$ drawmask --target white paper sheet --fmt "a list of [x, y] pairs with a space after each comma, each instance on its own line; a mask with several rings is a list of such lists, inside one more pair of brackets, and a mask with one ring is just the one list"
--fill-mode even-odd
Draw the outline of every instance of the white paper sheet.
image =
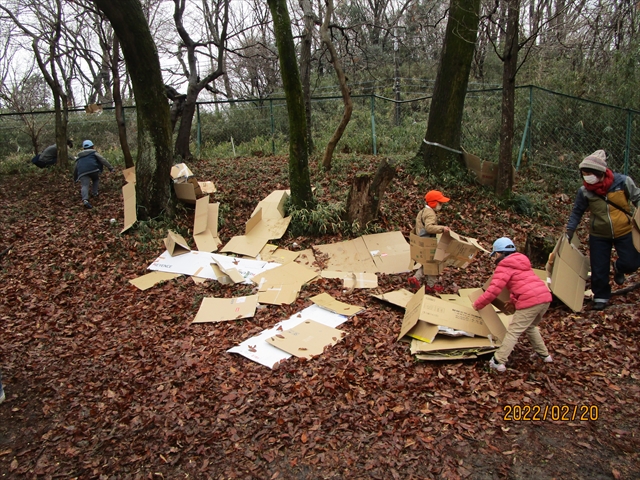
[[292, 316], [288, 319], [283, 321], [253, 337], [246, 340], [237, 346], [233, 347], [227, 351], [231, 353], [237, 353], [255, 362], [273, 369], [281, 362], [291, 357], [291, 355], [269, 344], [266, 339], [272, 337], [280, 331], [290, 329], [301, 323], [302, 321], [310, 319], [328, 326], [335, 328], [346, 321], [348, 317], [331, 312], [316, 305], [313, 305]]

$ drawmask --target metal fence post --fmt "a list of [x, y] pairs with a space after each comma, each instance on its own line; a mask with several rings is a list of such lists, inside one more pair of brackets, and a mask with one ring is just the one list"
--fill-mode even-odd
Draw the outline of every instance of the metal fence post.
[[628, 175], [629, 170], [630, 152], [631, 135], [632, 121], [632, 114], [631, 110], [627, 110], [627, 119], [626, 140], [625, 144], [624, 165], [624, 175]]
[[271, 129], [272, 149], [272, 155], [275, 155], [275, 137], [274, 139], [275, 133], [274, 115], [273, 106], [273, 100], [269, 98], [270, 110]]
[[197, 154], [198, 158], [200, 158], [201, 150], [201, 141], [202, 139], [201, 126], [200, 111], [199, 104], [196, 103], [197, 126]]
[[530, 86], [529, 95], [529, 107], [528, 111], [527, 118], [525, 125], [518, 155], [516, 167], [516, 171], [519, 171], [520, 166], [523, 153], [525, 147], [525, 143], [529, 134], [531, 117], [532, 113], [532, 90]]
[[371, 104], [371, 114], [372, 136], [372, 143], [373, 155], [377, 155], [376, 133], [375, 130], [375, 98], [374, 94], [371, 94], [370, 100]]

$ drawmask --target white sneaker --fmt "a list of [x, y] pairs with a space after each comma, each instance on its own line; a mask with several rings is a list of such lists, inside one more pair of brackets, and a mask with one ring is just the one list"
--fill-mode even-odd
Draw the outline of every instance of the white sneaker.
[[545, 357], [540, 356], [544, 363], [553, 363], [553, 359], [551, 355], [549, 355]]
[[0, 394], [0, 404], [3, 403], [6, 397], [5, 396], [4, 390], [2, 390]]
[[506, 371], [506, 366], [503, 364], [496, 363], [494, 357], [492, 357], [489, 362], [489, 364], [490, 368], [502, 373]]

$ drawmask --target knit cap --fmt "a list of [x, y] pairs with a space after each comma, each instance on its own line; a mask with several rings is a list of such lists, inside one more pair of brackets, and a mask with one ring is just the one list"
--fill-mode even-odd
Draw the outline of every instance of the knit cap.
[[598, 150], [586, 157], [584, 159], [579, 165], [579, 169], [589, 169], [602, 172], [606, 172], [607, 168], [606, 155], [604, 150]]

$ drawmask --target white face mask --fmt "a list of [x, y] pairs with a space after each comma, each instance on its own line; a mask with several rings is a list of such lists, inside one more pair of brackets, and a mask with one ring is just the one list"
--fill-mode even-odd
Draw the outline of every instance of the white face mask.
[[590, 174], [591, 175], [584, 175], [583, 177], [584, 181], [588, 184], [593, 185], [599, 182], [600, 180], [598, 176]]
[[436, 211], [440, 211], [442, 208], [442, 204], [438, 203], [438, 204], [434, 210]]

